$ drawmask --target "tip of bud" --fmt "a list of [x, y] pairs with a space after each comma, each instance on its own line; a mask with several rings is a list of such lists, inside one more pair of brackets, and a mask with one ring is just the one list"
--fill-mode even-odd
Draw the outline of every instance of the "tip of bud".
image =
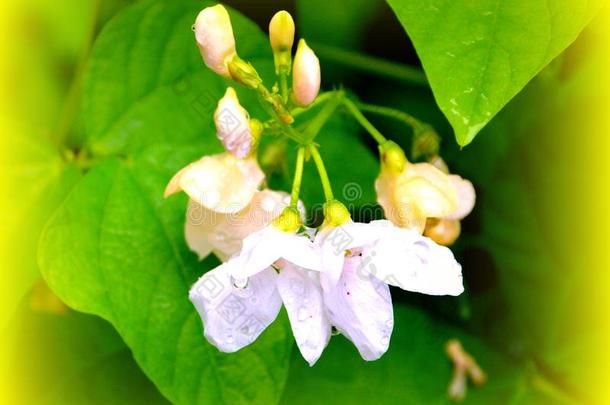
[[269, 34], [271, 46], [274, 52], [290, 51], [292, 48], [294, 40], [295, 26], [292, 16], [287, 11], [283, 10], [276, 13], [272, 18], [269, 25]]
[[301, 107], [307, 106], [313, 102], [319, 93], [321, 76], [319, 60], [311, 48], [307, 44], [303, 38], [299, 42], [295, 56], [293, 72], [293, 99], [296, 104]]
[[223, 97], [219, 100], [217, 108], [214, 114], [214, 120], [216, 127], [218, 137], [224, 145], [225, 149], [238, 158], [244, 158], [248, 156], [252, 150], [255, 142], [253, 137], [252, 130], [248, 113], [241, 105], [235, 91], [232, 87], [228, 87]]

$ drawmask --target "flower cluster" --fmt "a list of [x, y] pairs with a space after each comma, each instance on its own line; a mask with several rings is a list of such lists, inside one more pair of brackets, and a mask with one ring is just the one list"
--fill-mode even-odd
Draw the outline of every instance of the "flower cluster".
[[[431, 163], [410, 163], [398, 145], [384, 139], [380, 140], [381, 169], [376, 184], [378, 199], [387, 219], [364, 223], [354, 222], [347, 208], [333, 197], [329, 179], [312, 133], [304, 135], [291, 125], [296, 111], [320, 103], [320, 66], [317, 58], [302, 38], [292, 61], [295, 26], [291, 16], [285, 11], [278, 12], [269, 23], [269, 35], [279, 82], [268, 91], [253, 66], [238, 56], [229, 15], [224, 7], [219, 5], [201, 10], [194, 26], [196, 39], [205, 64], [218, 74], [256, 92], [271, 118], [265, 123], [252, 119], [240, 103], [234, 89], [229, 87], [219, 102], [214, 117], [218, 137], [227, 151], [217, 155], [204, 157], [179, 171], [167, 185], [166, 196], [183, 190], [189, 197], [185, 234], [188, 246], [202, 258], [213, 252], [224, 263], [202, 276], [191, 289], [190, 298], [201, 316], [206, 339], [223, 352], [234, 352], [253, 342], [277, 316], [283, 304], [286, 309], [295, 339], [302, 355], [313, 366], [329, 342], [333, 328], [352, 341], [365, 360], [376, 360], [388, 350], [393, 326], [393, 310], [389, 285], [409, 291], [435, 295], [459, 295], [463, 290], [461, 267], [447, 247], [459, 235], [459, 222], [474, 206], [474, 190], [469, 182], [447, 172], [439, 159]], [[293, 189], [290, 194], [264, 188], [265, 175], [259, 166], [256, 155], [259, 140], [269, 129], [299, 144]], [[326, 197], [323, 222], [317, 229], [304, 226], [305, 207], [299, 200], [304, 161], [314, 160]], [[343, 102], [340, 94], [326, 98], [327, 105], [336, 106]], [[449, 236], [438, 224], [456, 223]], [[330, 115], [325, 105], [319, 116]]]

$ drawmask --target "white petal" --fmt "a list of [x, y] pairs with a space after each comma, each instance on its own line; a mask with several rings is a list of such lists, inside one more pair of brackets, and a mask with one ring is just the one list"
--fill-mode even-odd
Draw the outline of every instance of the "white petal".
[[232, 259], [235, 263], [235, 269], [234, 277], [242, 278], [246, 278], [270, 266], [279, 259], [282, 258], [298, 266], [313, 270], [321, 270], [321, 263], [312, 242], [306, 236], [280, 231], [272, 225], [270, 225], [254, 233], [244, 239], [242, 249], [239, 255]]
[[362, 357], [368, 361], [378, 359], [387, 351], [393, 327], [393, 311], [390, 293], [388, 286], [360, 269], [362, 257], [356, 256], [346, 258], [344, 268], [338, 284], [332, 291], [324, 293], [324, 299], [331, 322], [338, 330], [354, 343]]
[[311, 366], [317, 361], [329, 341], [331, 333], [331, 326], [325, 312], [321, 289], [315, 273], [295, 266], [291, 264], [286, 264], [281, 271], [277, 282], [277, 286], [290, 320], [292, 330], [301, 354]]
[[195, 252], [201, 260], [208, 256], [214, 248], [209, 239], [216, 225], [223, 220], [224, 215], [205, 208], [193, 200], [189, 200], [187, 207], [185, 226], [185, 237], [187, 244], [191, 250]]
[[288, 205], [289, 201], [289, 194], [266, 189], [256, 193], [251, 202], [246, 208], [237, 213], [227, 214], [215, 214], [222, 218], [210, 233], [209, 240], [212, 245], [217, 256], [224, 260], [239, 252], [242, 248], [242, 241], [251, 234], [265, 227], [275, 218], [281, 213], [282, 209]]
[[340, 226], [322, 229], [316, 236], [314, 243], [320, 251], [322, 258], [323, 272], [321, 276], [321, 281], [323, 288], [327, 291], [335, 287], [341, 274], [344, 264], [344, 258], [347, 252], [352, 249], [358, 249], [369, 244], [373, 243], [387, 233], [387, 229], [393, 225], [388, 221], [374, 221], [370, 224], [358, 223], [350, 221]]
[[170, 182], [166, 190], [166, 195], [173, 193], [178, 187], [185, 191], [191, 199], [211, 210], [224, 213], [235, 213], [245, 208], [251, 201], [264, 177], [263, 173], [255, 159], [238, 159], [229, 153], [206, 156], [178, 172]]
[[430, 239], [407, 229], [394, 228], [394, 236], [381, 239], [375, 244], [367, 247], [362, 250], [363, 270], [375, 276], [380, 280], [408, 291], [418, 292], [433, 295], [460, 295], [463, 291], [463, 284], [460, 264], [455, 259], [452, 253], [448, 248], [438, 245]]
[[476, 199], [476, 195], [474, 187], [471, 182], [457, 175], [450, 175], [449, 179], [456, 190], [458, 203], [457, 208], [453, 213], [445, 217], [447, 219], [451, 219], [460, 220], [470, 214], [475, 205]]
[[195, 306], [203, 322], [204, 328], [204, 335], [209, 342], [224, 352], [234, 352], [252, 343], [277, 316], [281, 307], [281, 299], [276, 289], [277, 273], [272, 269], [268, 269], [250, 278], [244, 288], [236, 287], [230, 275], [230, 265], [226, 263], [203, 275], [190, 290], [189, 297]]

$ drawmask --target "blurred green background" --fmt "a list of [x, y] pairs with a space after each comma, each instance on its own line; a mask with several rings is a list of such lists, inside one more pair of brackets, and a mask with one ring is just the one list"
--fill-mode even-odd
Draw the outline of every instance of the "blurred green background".
[[[397, 320], [391, 347], [384, 359], [366, 365], [342, 336], [336, 336], [318, 364], [311, 370], [294, 349], [282, 403], [443, 403], [452, 368], [442, 351], [445, 340], [458, 336], [490, 376], [488, 384], [481, 389], [471, 388], [466, 399], [474, 403], [603, 403], [608, 396], [608, 313], [610, 200], [609, 103], [608, 8], [598, 15], [573, 44], [528, 84], [467, 148], [460, 150], [422, 75], [415, 49], [388, 5], [378, 0], [349, 2], [311, 0], [307, 1], [230, 1], [226, 3], [255, 21], [264, 30], [275, 10], [286, 9], [296, 17], [298, 32], [321, 57], [324, 89], [342, 85], [366, 101], [401, 109], [432, 125], [442, 137], [442, 154], [453, 171], [473, 181], [479, 198], [474, 213], [463, 222], [463, 233], [454, 251], [463, 266], [467, 293], [458, 299], [429, 297], [392, 290]], [[107, 321], [70, 310], [51, 293], [40, 276], [35, 256], [41, 229], [83, 172], [62, 169], [63, 162], [78, 154], [84, 132], [80, 107], [84, 75], [92, 45], [107, 21], [132, 2], [123, 0], [50, 2], [29, 0], [3, 3], [0, 10], [2, 38], [0, 77], [1, 128], [0, 267], [2, 274], [0, 325], [3, 329], [0, 379], [5, 403], [167, 403], [134, 361], [129, 349]], [[411, 67], [413, 76], [399, 78], [376, 73], [353, 61], [364, 54]], [[403, 126], [384, 120], [373, 120], [391, 138], [410, 150], [411, 135]], [[364, 160], [374, 162], [375, 146], [362, 136]], [[341, 177], [342, 161], [328, 169]], [[364, 197], [374, 201], [373, 190], [364, 188]]]

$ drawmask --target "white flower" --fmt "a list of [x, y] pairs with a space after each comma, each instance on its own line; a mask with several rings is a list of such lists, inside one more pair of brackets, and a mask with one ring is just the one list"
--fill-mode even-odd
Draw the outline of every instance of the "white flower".
[[306, 43], [302, 38], [299, 42], [295, 56], [293, 71], [293, 101], [299, 106], [303, 107], [307, 106], [313, 102], [317, 96], [320, 88], [320, 69], [319, 60], [311, 48]]
[[[315, 271], [321, 270], [321, 264], [313, 244], [306, 235], [280, 229], [283, 224], [275, 222], [243, 239], [242, 251], [225, 263], [203, 276], [191, 289], [190, 298], [200, 314], [204, 325], [204, 334], [208, 340], [222, 351], [235, 351], [254, 341], [259, 334], [276, 318], [283, 300], [287, 310], [295, 338], [303, 356], [311, 364], [315, 363], [330, 339], [330, 324], [324, 312], [321, 289]], [[293, 210], [288, 209], [289, 216], [298, 215]], [[218, 284], [217, 290], [209, 287]], [[290, 217], [287, 224], [294, 224]], [[275, 268], [281, 272], [278, 278]], [[238, 327], [240, 323], [247, 327]], [[215, 295], [210, 290], [218, 291]]]
[[228, 87], [224, 96], [220, 100], [214, 115], [214, 120], [218, 137], [228, 151], [238, 158], [244, 158], [249, 155], [255, 142], [254, 143], [253, 133], [250, 126], [250, 121], [248, 113], [241, 105], [233, 88]]
[[216, 155], [205, 156], [198, 161], [192, 163], [178, 172], [171, 180], [165, 190], [166, 197], [181, 190], [187, 193], [191, 199], [209, 210], [222, 213], [237, 213], [249, 205], [259, 186], [264, 179], [264, 174], [254, 158], [238, 159], [228, 152]]
[[232, 27], [229, 15], [227, 11], [221, 4], [215, 6], [206, 8], [201, 11], [197, 17], [194, 27], [197, 43], [204, 61], [207, 66], [218, 74], [230, 79], [228, 64], [236, 54], [235, 43]]
[[324, 229], [317, 235], [315, 243], [321, 249], [323, 268], [320, 276], [324, 294], [324, 300], [331, 323], [354, 343], [365, 360], [376, 360], [387, 350], [393, 326], [393, 313], [388, 284], [396, 286], [405, 290], [435, 295], [458, 295], [463, 291], [461, 269], [449, 249], [438, 245], [428, 238], [421, 236], [415, 231], [396, 227], [389, 221], [374, 221], [369, 224], [358, 224], [350, 220], [339, 226]]
[[185, 235], [188, 246], [202, 259], [212, 252], [223, 261], [240, 251], [243, 239], [254, 232], [263, 228], [279, 215], [284, 208], [290, 203], [290, 196], [286, 193], [267, 189], [256, 192], [250, 203], [243, 209], [236, 213], [221, 213], [210, 210], [190, 199], [187, 210], [185, 229]]

